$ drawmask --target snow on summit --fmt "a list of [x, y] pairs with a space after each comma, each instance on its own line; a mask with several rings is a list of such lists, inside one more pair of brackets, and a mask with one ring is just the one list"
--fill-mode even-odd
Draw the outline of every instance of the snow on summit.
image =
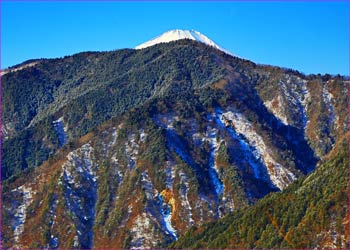
[[168, 31], [157, 37], [153, 39], [139, 45], [134, 48], [137, 49], [141, 49], [145, 48], [161, 43], [167, 43], [173, 41], [184, 39], [189, 39], [197, 41], [206, 44], [222, 51], [228, 54], [233, 55], [230, 52], [222, 48], [206, 36], [197, 31], [193, 30], [183, 30], [175, 29], [177, 30], [172, 30]]

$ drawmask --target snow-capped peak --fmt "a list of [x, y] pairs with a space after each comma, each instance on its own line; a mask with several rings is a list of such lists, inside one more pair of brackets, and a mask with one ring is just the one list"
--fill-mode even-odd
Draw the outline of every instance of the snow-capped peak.
[[141, 49], [145, 48], [161, 43], [167, 43], [173, 41], [184, 39], [189, 39], [197, 41], [206, 44], [222, 51], [226, 53], [227, 54], [233, 55], [233, 54], [219, 46], [214, 42], [206, 36], [197, 31], [193, 30], [186, 30], [174, 29], [176, 30], [171, 30], [166, 32], [159, 36], [153, 39], [139, 45], [134, 48], [137, 49]]

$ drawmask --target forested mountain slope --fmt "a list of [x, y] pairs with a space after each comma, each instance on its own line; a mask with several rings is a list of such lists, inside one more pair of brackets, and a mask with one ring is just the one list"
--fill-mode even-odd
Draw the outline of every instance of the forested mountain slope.
[[[229, 55], [204, 44], [189, 40], [180, 40], [139, 50], [128, 49], [109, 52], [88, 52], [62, 58], [33, 60], [7, 70], [2, 77], [3, 91], [3, 150], [2, 154], [3, 198], [3, 242], [5, 247], [91, 248], [96, 247], [117, 248], [166, 246], [175, 241], [193, 226], [197, 227], [224, 217], [224, 221], [235, 223], [233, 219], [268, 193], [296, 188], [307, 174], [313, 175], [317, 164], [331, 167], [331, 161], [322, 164], [331, 152], [337, 152], [334, 157], [345, 162], [343, 150], [334, 151], [334, 147], [344, 137], [347, 130], [347, 80], [340, 76], [304, 75], [296, 71], [269, 66], [264, 66]], [[265, 199], [279, 199], [279, 194], [272, 194]], [[178, 243], [195, 246], [183, 239]], [[246, 211], [254, 211], [262, 202]], [[247, 242], [242, 235], [242, 247]]]
[[349, 249], [349, 159], [348, 155], [349, 149], [348, 141], [345, 137], [324, 159], [313, 173], [306, 177], [300, 178], [281, 193], [275, 193], [267, 196], [261, 200], [254, 206], [244, 210], [240, 210], [218, 221], [210, 223], [198, 228], [192, 228], [185, 236], [171, 246], [177, 248], [298, 248], [311, 249], [318, 248]]

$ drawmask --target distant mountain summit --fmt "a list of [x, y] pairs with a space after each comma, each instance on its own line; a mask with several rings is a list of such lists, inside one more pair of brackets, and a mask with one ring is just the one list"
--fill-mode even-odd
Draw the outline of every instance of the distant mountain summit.
[[177, 29], [173, 30], [170, 30], [155, 38], [150, 40], [135, 47], [135, 49], [141, 49], [145, 48], [161, 43], [167, 43], [173, 41], [184, 39], [189, 39], [197, 41], [213, 47], [226, 53], [226, 54], [233, 55], [232, 53], [224, 49], [218, 45], [213, 41], [206, 36], [197, 31], [193, 30], [184, 30]]

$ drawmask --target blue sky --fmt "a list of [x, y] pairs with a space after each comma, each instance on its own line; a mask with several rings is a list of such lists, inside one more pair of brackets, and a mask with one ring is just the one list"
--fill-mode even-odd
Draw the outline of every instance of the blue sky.
[[171, 29], [192, 29], [197, 30], [207, 36], [226, 49], [239, 56], [258, 63], [274, 65], [291, 68], [307, 73], [324, 73], [349, 75], [349, 2], [161, 2], [19, 2], [1, 1], [1, 68], [5, 68], [22, 62], [29, 59], [61, 57], [84, 51], [102, 51], [126, 48], [132, 48]]

